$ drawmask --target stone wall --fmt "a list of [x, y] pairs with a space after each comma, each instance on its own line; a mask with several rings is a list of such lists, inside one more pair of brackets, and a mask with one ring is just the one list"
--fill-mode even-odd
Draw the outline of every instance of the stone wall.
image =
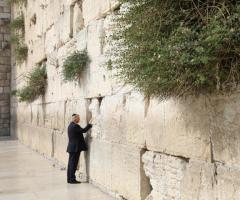
[[9, 136], [10, 134], [10, 81], [11, 75], [10, 77], [11, 65], [11, 54], [9, 41], [10, 35], [9, 25], [10, 19], [10, 8], [6, 1], [7, 0], [0, 0], [0, 136]]
[[[20, 140], [32, 148], [65, 164], [67, 160], [66, 148], [67, 144], [67, 134], [66, 130], [71, 118], [71, 113], [80, 113], [82, 121], [80, 125], [85, 126], [91, 118], [94, 126], [86, 138], [89, 146], [89, 152], [81, 154], [79, 173], [82, 179], [90, 178], [88, 180], [110, 194], [119, 198], [131, 200], [168, 200], [172, 199], [181, 200], [238, 200], [240, 196], [240, 150], [239, 146], [240, 140], [240, 107], [239, 94], [225, 97], [194, 97], [180, 100], [172, 99], [161, 101], [154, 99], [146, 99], [131, 87], [123, 85], [112, 76], [114, 72], [108, 71], [104, 68], [105, 54], [108, 48], [106, 38], [111, 29], [111, 19], [114, 15], [113, 11], [120, 6], [113, 0], [86, 0], [82, 1], [66, 0], [44, 0], [30, 1], [23, 10], [25, 14], [26, 30], [25, 40], [29, 47], [29, 56], [25, 63], [13, 67], [12, 78], [12, 87], [19, 89], [25, 84], [24, 75], [28, 72], [38, 63], [43, 61], [47, 64], [48, 84], [46, 95], [30, 104], [18, 102], [16, 98], [12, 97], [12, 128]], [[73, 51], [87, 49], [91, 62], [87, 67], [78, 82], [63, 82], [61, 72], [64, 59]], [[36, 23], [32, 23], [32, 19], [36, 17]]]

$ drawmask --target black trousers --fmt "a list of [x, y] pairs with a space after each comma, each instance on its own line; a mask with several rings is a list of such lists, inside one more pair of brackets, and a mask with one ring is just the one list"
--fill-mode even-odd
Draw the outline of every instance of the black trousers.
[[69, 155], [68, 165], [67, 172], [67, 179], [68, 181], [72, 181], [76, 180], [75, 172], [76, 172], [79, 159], [80, 155], [80, 152], [70, 152]]

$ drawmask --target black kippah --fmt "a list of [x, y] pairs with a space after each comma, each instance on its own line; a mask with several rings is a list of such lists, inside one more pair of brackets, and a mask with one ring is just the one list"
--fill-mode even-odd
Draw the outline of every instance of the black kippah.
[[76, 116], [78, 114], [72, 114], [72, 117]]

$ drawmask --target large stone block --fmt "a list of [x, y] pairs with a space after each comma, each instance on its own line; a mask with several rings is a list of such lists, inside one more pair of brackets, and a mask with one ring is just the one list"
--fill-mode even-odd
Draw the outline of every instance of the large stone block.
[[141, 157], [140, 149], [133, 147], [129, 145], [124, 145], [95, 139], [91, 139], [89, 145], [90, 150], [89, 159], [89, 175], [92, 182], [97, 185], [101, 187], [106, 191], [116, 195], [121, 196], [127, 199], [132, 200], [141, 200], [141, 186], [140, 182], [141, 178], [141, 161], [140, 157]]
[[57, 28], [59, 35], [59, 46], [65, 43], [71, 39], [73, 32], [72, 34], [73, 29], [72, 28], [71, 15], [71, 11], [70, 6], [65, 9], [63, 14], [59, 17], [57, 22], [54, 24], [58, 27]]
[[45, 44], [48, 44], [46, 45], [45, 46], [45, 50], [47, 55], [48, 55], [55, 51], [57, 47], [57, 45], [59, 42], [59, 35], [58, 30], [56, 26], [57, 25], [52, 25], [46, 32]]
[[105, 17], [110, 11], [115, 9], [118, 5], [118, 2], [115, 0], [85, 0], [87, 1], [83, 1], [83, 17], [85, 21], [85, 24], [87, 24], [91, 21], [101, 18]]
[[147, 151], [143, 156], [144, 167], [146, 175], [150, 178], [150, 182], [153, 189], [147, 199], [158, 200], [172, 199], [181, 200], [211, 200], [215, 199], [214, 196], [215, 174], [215, 168], [214, 164], [204, 162], [195, 160], [187, 160], [179, 157]]
[[[93, 133], [94, 131], [98, 132], [98, 133], [97, 137], [109, 141], [117, 143], [126, 143], [126, 138], [125, 125], [123, 120], [124, 112], [124, 103], [125, 99], [124, 95], [119, 94], [114, 96], [106, 97], [100, 102], [102, 103], [96, 106], [99, 106], [99, 114], [97, 114], [93, 113], [93, 118], [95, 123], [97, 123], [93, 125], [96, 126], [97, 124], [97, 127], [93, 127]], [[94, 129], [98, 127], [99, 131]]]
[[212, 137], [213, 149], [213, 155], [215, 160], [222, 162], [230, 166], [232, 165], [240, 167], [240, 148], [239, 150], [240, 136], [239, 134], [240, 126], [239, 122], [240, 118], [240, 107], [239, 94], [223, 97], [219, 97], [211, 98], [208, 108], [210, 117], [211, 125], [210, 129]]
[[159, 200], [172, 199], [180, 200], [181, 198], [181, 182], [184, 176], [185, 168], [186, 170], [187, 163], [186, 161], [180, 158], [170, 156], [147, 151], [143, 156], [144, 167], [146, 175], [150, 178], [150, 182], [152, 187], [152, 191], [147, 199]]
[[146, 144], [148, 149], [161, 152], [165, 152], [169, 154], [178, 155], [190, 158], [195, 158], [203, 160], [210, 160], [211, 158], [210, 130], [209, 112], [206, 106], [205, 107], [206, 102], [204, 98], [190, 98], [186, 100], [174, 100], [158, 101], [157, 99], [151, 100], [149, 106], [146, 111], [145, 125], [144, 127]]
[[231, 168], [219, 164], [217, 165], [217, 169], [216, 176], [217, 174], [216, 181], [217, 182], [215, 191], [216, 193], [215, 198], [219, 200], [238, 200], [240, 197], [240, 172], [239, 168], [235, 167], [231, 167]]
[[34, 131], [36, 131], [38, 135], [39, 139], [39, 150], [38, 148], [39, 152], [40, 152], [48, 156], [49, 157], [53, 155], [53, 130], [47, 128], [43, 128], [39, 127], [36, 130], [36, 127]]
[[28, 124], [21, 124], [17, 123], [16, 129], [17, 133], [17, 138], [21, 141], [26, 145], [30, 147], [35, 150], [38, 150], [39, 152], [44, 154], [50, 157], [51, 155], [52, 157], [53, 147], [52, 143], [53, 137], [53, 131], [50, 129], [48, 129], [40, 127], [32, 126]]
[[25, 124], [30, 124], [32, 120], [31, 115], [31, 106], [30, 106], [26, 104], [22, 104], [18, 106], [17, 107], [17, 122], [21, 124], [27, 123]]
[[215, 165], [212, 163], [208, 163], [200, 161], [194, 160], [190, 160], [186, 167], [183, 178], [181, 181], [181, 200], [211, 200], [215, 199], [215, 192], [214, 194], [215, 188], [216, 178], [215, 169]]
[[42, 36], [38, 38], [33, 42], [29, 44], [28, 45], [28, 52], [27, 65], [30, 67], [28, 68], [33, 68], [37, 65], [36, 64], [40, 63], [44, 60], [46, 59], [45, 44], [45, 35]]
[[65, 132], [63, 133], [58, 131], [54, 131], [53, 142], [53, 154], [52, 152], [53, 157], [59, 161], [66, 166], [68, 161], [68, 153], [66, 152], [68, 139], [67, 138], [67, 133]]
[[79, 1], [73, 5], [72, 6], [72, 17], [71, 15], [72, 19], [71, 19], [72, 21], [72, 32], [73, 36], [76, 36], [77, 33], [84, 28], [84, 20], [82, 10], [82, 1]]

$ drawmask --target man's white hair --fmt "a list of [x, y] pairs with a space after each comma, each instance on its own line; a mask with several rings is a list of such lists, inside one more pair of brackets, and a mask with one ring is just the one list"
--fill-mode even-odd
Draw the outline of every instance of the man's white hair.
[[74, 121], [78, 118], [76, 117], [79, 117], [79, 114], [73, 114], [72, 117], [72, 121]]

